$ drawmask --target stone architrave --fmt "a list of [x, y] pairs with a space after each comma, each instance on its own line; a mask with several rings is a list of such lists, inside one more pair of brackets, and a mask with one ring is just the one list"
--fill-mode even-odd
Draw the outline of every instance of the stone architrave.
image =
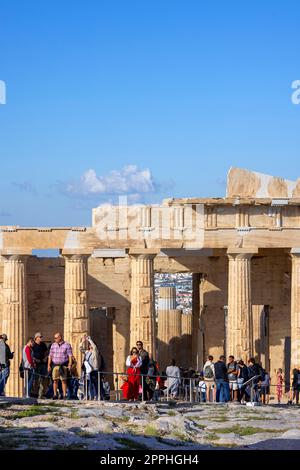
[[292, 248], [291, 253], [292, 264], [291, 287], [291, 370], [300, 367], [300, 248]]
[[28, 315], [27, 300], [26, 277], [26, 267], [27, 255], [19, 254], [2, 254], [4, 261], [3, 303], [3, 308], [2, 333], [6, 334], [8, 338], [8, 344], [12, 352], [14, 352], [14, 357], [10, 362], [10, 375], [5, 390], [6, 396], [13, 397], [22, 397], [24, 390], [24, 380], [21, 379], [19, 373], [19, 366], [22, 360], [22, 352], [26, 342], [28, 331]]
[[156, 254], [145, 253], [131, 254], [131, 294], [130, 347], [135, 346], [137, 341], [142, 341], [145, 350], [156, 356], [156, 327], [154, 297], [154, 258]]
[[227, 354], [232, 355], [245, 361], [252, 355], [253, 340], [252, 337], [252, 314], [251, 291], [251, 259], [254, 253], [244, 249], [227, 250], [229, 260], [228, 275], [228, 313], [227, 320], [226, 343]]
[[89, 313], [87, 289], [87, 261], [89, 257], [89, 254], [70, 254], [63, 253], [65, 260], [65, 297], [64, 320], [64, 339], [71, 344], [74, 356], [76, 360], [81, 359], [79, 348], [80, 340], [84, 334], [89, 334], [90, 327], [89, 324]]

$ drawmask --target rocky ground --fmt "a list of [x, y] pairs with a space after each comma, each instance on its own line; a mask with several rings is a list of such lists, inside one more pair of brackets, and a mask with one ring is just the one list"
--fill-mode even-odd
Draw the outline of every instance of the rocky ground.
[[52, 449], [56, 450], [71, 449], [91, 449], [95, 450], [126, 449], [175, 450], [224, 448], [245, 449], [300, 449], [300, 415], [298, 406], [277, 405], [253, 407], [231, 404], [198, 404], [192, 405], [185, 403], [164, 402], [157, 404], [140, 403], [84, 402], [68, 402], [43, 400], [38, 402], [3, 399], [0, 403], [0, 450], [9, 449]]

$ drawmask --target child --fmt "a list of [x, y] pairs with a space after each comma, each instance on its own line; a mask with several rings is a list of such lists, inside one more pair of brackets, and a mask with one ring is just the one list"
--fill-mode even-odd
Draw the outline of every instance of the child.
[[102, 380], [103, 380], [103, 385], [104, 399], [106, 400], [110, 400], [110, 385], [107, 379], [107, 378], [104, 377]]
[[206, 383], [205, 383], [203, 375], [202, 375], [198, 378], [200, 379], [198, 385], [198, 391], [200, 395], [200, 402], [206, 402]]
[[276, 391], [278, 403], [279, 405], [281, 402], [281, 400], [283, 392], [283, 376], [282, 374], [283, 372], [281, 368], [279, 368], [276, 375], [277, 379], [276, 387]]

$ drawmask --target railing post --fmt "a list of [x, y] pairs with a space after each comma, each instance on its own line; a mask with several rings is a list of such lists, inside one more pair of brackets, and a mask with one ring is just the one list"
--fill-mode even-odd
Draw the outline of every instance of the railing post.
[[192, 378], [190, 378], [190, 403], [193, 403], [193, 393], [192, 382]]
[[88, 386], [87, 373], [85, 373], [85, 399], [87, 402], [88, 398]]
[[169, 400], [169, 391], [168, 382], [168, 378], [166, 379], [167, 387], [167, 403]]
[[29, 370], [27, 369], [25, 369], [25, 392], [26, 398], [29, 398]]
[[119, 386], [119, 373], [116, 373], [116, 386], [117, 384], [116, 397], [117, 401], [120, 401]]
[[101, 399], [100, 384], [100, 372], [99, 370], [97, 375], [98, 387], [98, 401], [102, 400]]

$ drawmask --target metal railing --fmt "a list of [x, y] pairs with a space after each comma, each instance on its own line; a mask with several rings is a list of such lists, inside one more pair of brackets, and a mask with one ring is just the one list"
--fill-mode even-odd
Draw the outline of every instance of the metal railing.
[[[206, 390], [203, 389], [203, 385], [199, 385], [199, 377], [179, 377], [164, 375], [139, 374], [135, 374], [139, 381], [139, 392], [135, 399], [140, 399], [144, 402], [148, 397], [148, 380], [155, 382], [155, 388], [152, 387], [150, 394], [155, 401], [168, 401], [176, 399], [192, 403], [201, 403], [206, 402]], [[125, 372], [111, 372], [97, 371], [97, 376], [96, 381], [91, 379], [88, 373], [80, 376], [71, 376], [67, 379], [77, 379], [77, 398], [79, 390], [79, 399], [103, 401], [107, 399], [111, 399], [117, 401], [125, 400], [121, 384], [135, 375]], [[48, 383], [49, 388], [53, 381], [51, 376], [38, 373], [33, 370], [28, 370], [24, 369], [24, 397], [29, 398], [31, 394], [31, 390], [41, 379]], [[259, 401], [257, 386], [257, 380], [260, 376], [255, 376], [240, 385], [239, 390], [248, 395], [252, 404]], [[110, 378], [110, 385], [114, 386], [109, 388], [109, 396], [105, 396], [104, 384], [106, 389]], [[174, 379], [175, 383], [174, 387], [168, 383], [168, 379]], [[68, 383], [68, 390], [72, 386]], [[217, 387], [215, 381], [213, 387]], [[93, 394], [92, 392], [93, 386], [95, 389]], [[218, 391], [213, 389], [213, 393]], [[205, 399], [202, 398], [204, 393]], [[215, 400], [207, 400], [210, 402]], [[229, 387], [228, 381], [227, 386]]]

